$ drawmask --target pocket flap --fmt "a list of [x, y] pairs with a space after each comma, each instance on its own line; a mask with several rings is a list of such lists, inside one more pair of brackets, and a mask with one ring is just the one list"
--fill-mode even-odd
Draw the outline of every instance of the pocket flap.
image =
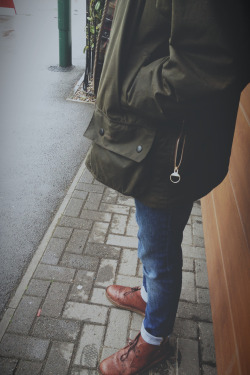
[[128, 158], [139, 163], [146, 157], [152, 146], [156, 133], [155, 129], [136, 125], [130, 125], [113, 122], [104, 114], [98, 110], [95, 110], [94, 114], [87, 130], [85, 131], [84, 136], [90, 139], [100, 146], [110, 151]]

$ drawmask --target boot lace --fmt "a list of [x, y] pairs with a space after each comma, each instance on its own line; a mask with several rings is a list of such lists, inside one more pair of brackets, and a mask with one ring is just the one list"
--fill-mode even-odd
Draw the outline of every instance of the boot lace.
[[131, 289], [131, 290], [124, 293], [124, 296], [126, 296], [137, 291], [141, 289], [141, 287], [134, 287], [132, 288]]
[[128, 357], [128, 356], [132, 349], [133, 350], [135, 351], [135, 348], [138, 342], [140, 336], [140, 332], [135, 338], [134, 340], [130, 340], [128, 346], [129, 346], [127, 352], [123, 354], [120, 358], [120, 359], [122, 362], [126, 360]]

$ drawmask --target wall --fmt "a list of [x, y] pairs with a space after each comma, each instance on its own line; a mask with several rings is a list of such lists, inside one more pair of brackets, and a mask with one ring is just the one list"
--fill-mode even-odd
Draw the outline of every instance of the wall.
[[250, 375], [250, 251], [249, 247], [250, 241], [250, 196], [249, 192], [250, 182], [250, 87], [249, 84], [242, 93], [240, 102], [229, 170], [227, 177], [220, 186], [202, 200], [202, 207], [206, 250], [213, 321], [218, 375]]

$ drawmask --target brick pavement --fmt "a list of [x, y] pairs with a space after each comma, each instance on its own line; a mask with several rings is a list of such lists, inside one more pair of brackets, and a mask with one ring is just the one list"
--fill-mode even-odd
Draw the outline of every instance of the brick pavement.
[[[29, 281], [19, 303], [11, 303], [3, 319], [5, 326], [0, 344], [0, 375], [50, 375], [94, 375], [99, 361], [124, 346], [130, 338], [134, 338], [141, 326], [142, 318], [137, 314], [115, 308], [105, 297], [105, 288], [112, 283], [134, 286], [142, 284], [142, 267], [137, 258], [137, 227], [134, 215], [135, 211], [133, 199], [125, 197], [93, 180], [89, 172], [84, 170], [73, 190], [67, 205], [56, 226], [47, 244], [45, 251]], [[183, 246], [184, 263], [183, 268], [183, 287], [174, 332], [169, 350], [169, 359], [143, 375], [216, 375], [216, 370], [212, 320], [211, 315], [200, 203], [195, 202], [192, 214], [184, 233]]]

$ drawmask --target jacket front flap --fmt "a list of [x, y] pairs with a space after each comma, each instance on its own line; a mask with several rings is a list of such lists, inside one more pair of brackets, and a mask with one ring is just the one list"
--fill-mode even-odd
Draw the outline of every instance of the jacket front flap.
[[100, 110], [96, 109], [88, 128], [83, 135], [90, 139], [103, 148], [130, 159], [136, 162], [141, 162], [146, 157], [152, 146], [155, 136], [156, 130], [152, 128], [135, 125], [124, 124], [112, 121], [102, 112]]

